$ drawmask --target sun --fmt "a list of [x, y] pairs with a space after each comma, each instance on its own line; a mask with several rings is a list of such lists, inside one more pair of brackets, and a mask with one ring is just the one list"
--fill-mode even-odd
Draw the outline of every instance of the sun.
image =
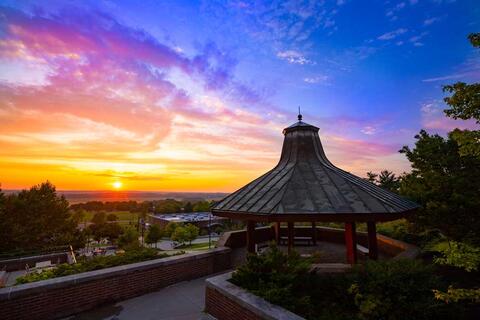
[[113, 188], [116, 190], [118, 190], [122, 188], [123, 184], [123, 183], [119, 181], [116, 181], [112, 183]]

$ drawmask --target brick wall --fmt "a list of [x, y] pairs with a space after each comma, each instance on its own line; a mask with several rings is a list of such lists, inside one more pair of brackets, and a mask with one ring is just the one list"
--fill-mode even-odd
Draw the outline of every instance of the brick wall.
[[274, 305], [255, 295], [227, 281], [231, 278], [231, 273], [225, 273], [206, 279], [205, 304], [205, 311], [219, 320], [254, 320], [265, 319], [272, 320], [276, 319], [281, 320], [305, 320], [305, 319], [281, 307]]
[[123, 300], [147, 293], [178, 282], [193, 279], [225, 270], [230, 268], [230, 248], [218, 248], [207, 252], [189, 254], [94, 271], [48, 280], [0, 289], [0, 319], [4, 320], [15, 319], [53, 319], [63, 317], [93, 308], [101, 304]]
[[206, 289], [205, 304], [205, 311], [219, 320], [239, 319], [246, 320], [261, 320], [262, 318], [249, 310], [243, 307], [236, 302], [230, 299], [217, 290], [207, 287]]

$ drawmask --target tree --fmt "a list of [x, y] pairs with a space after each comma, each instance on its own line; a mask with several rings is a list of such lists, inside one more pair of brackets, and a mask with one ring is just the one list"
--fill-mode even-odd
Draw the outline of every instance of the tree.
[[110, 222], [118, 221], [118, 216], [112, 213], [111, 213], [106, 216], [106, 220]]
[[425, 229], [439, 228], [446, 235], [456, 240], [472, 241], [480, 244], [480, 236], [478, 232], [480, 228], [480, 196], [480, 159], [471, 155], [461, 155], [459, 145], [450, 132], [446, 139], [436, 134], [432, 135], [423, 130], [415, 136], [416, 140], [414, 149], [404, 146], [400, 152], [406, 155], [412, 166], [412, 172], [403, 176], [400, 187], [400, 193], [414, 200], [423, 206], [413, 218], [416, 226]]
[[76, 225], [72, 218], [68, 202], [63, 196], [58, 196], [55, 188], [48, 180], [47, 182], [34, 186], [28, 190], [23, 190], [16, 194], [11, 194], [7, 196], [0, 195], [0, 232], [2, 240], [0, 243], [0, 251], [6, 252], [18, 249], [25, 250], [46, 248], [53, 246], [66, 245], [74, 241], [77, 235], [76, 230]]
[[193, 204], [192, 206], [191, 202], [187, 202], [185, 205], [184, 210], [184, 212], [190, 213], [188, 212], [193, 212]]
[[210, 207], [211, 203], [207, 201], [199, 201], [194, 205], [193, 210], [195, 212], [205, 212], [210, 211]]
[[376, 184], [378, 176], [379, 175], [370, 171], [368, 172], [367, 173], [367, 179], [368, 181]]
[[78, 225], [79, 224], [83, 221], [84, 221], [86, 214], [85, 210], [81, 209], [77, 209], [79, 210], [74, 210], [73, 213], [72, 218], [74, 222]]
[[185, 226], [186, 236], [186, 240], [189, 241], [190, 246], [192, 242], [192, 241], [196, 239], [198, 237], [199, 233], [199, 228], [196, 226], [192, 224], [188, 224]]
[[396, 175], [392, 172], [387, 170], [383, 170], [378, 177], [378, 185], [383, 188], [392, 192], [398, 192], [398, 191], [400, 184], [400, 178], [396, 177]]
[[172, 236], [176, 228], [182, 224], [174, 222], [171, 221], [165, 226], [164, 230], [165, 236], [170, 237]]
[[[454, 119], [462, 119], [464, 120], [475, 119], [478, 125], [480, 122], [480, 83], [467, 84], [462, 82], [458, 82], [452, 85], [447, 85], [443, 87], [443, 91], [446, 92], [453, 94], [452, 95], [444, 99], [449, 108], [444, 110], [446, 115]], [[461, 130], [457, 129], [452, 132], [452, 138], [456, 140], [459, 146], [461, 155], [472, 155], [480, 158], [480, 130]], [[467, 36], [474, 47], [480, 47], [480, 33], [474, 33]]]
[[383, 170], [378, 174], [371, 172], [367, 172], [367, 180], [383, 188], [392, 192], [398, 192], [398, 191], [400, 184], [400, 178], [398, 177], [392, 172], [388, 170]]
[[163, 232], [159, 226], [155, 224], [152, 224], [149, 228], [148, 232], [146, 236], [145, 240], [147, 244], [151, 244], [154, 243], [155, 245], [155, 249], [157, 246], [157, 242], [162, 238], [163, 234]]
[[91, 220], [92, 223], [100, 225], [106, 222], [106, 213], [102, 211], [95, 213]]
[[184, 245], [189, 239], [189, 237], [188, 232], [184, 226], [177, 226], [173, 232], [171, 236], [171, 240], [179, 243], [182, 245]]
[[119, 247], [127, 250], [131, 249], [135, 249], [139, 247], [140, 246], [139, 239], [139, 235], [136, 229], [128, 226], [120, 236], [118, 239], [118, 245]]

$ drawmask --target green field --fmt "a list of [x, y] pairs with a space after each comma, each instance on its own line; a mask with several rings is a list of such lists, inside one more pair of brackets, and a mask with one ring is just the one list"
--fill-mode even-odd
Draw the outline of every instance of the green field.
[[[122, 224], [128, 224], [129, 222], [136, 223], [138, 219], [139, 214], [137, 213], [132, 213], [128, 211], [114, 211], [110, 212], [106, 212], [107, 215], [111, 214], [115, 214], [118, 218], [118, 221]], [[84, 218], [87, 222], [91, 221], [95, 213], [94, 211], [87, 211]]]

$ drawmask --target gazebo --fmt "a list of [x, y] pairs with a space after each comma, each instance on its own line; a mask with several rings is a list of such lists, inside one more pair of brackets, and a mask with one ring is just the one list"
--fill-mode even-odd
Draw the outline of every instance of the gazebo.
[[319, 128], [301, 121], [303, 116], [299, 113], [297, 122], [283, 130], [284, 140], [280, 161], [274, 168], [216, 203], [212, 209], [214, 215], [246, 221], [247, 227], [247, 251], [255, 252], [255, 223], [260, 222], [266, 223], [274, 222], [276, 241], [280, 240], [280, 227], [282, 222], [287, 223], [288, 249], [290, 253], [294, 244], [294, 222], [308, 222], [312, 224], [313, 243], [316, 244], [316, 229], [315, 222], [343, 222], [345, 226], [345, 242], [348, 262], [354, 264], [357, 260], [356, 222], [366, 222], [368, 233], [368, 254], [370, 259], [377, 259], [378, 255], [376, 228], [376, 222], [396, 220], [414, 212], [418, 205], [359, 177], [334, 166], [326, 157], [318, 134]]

